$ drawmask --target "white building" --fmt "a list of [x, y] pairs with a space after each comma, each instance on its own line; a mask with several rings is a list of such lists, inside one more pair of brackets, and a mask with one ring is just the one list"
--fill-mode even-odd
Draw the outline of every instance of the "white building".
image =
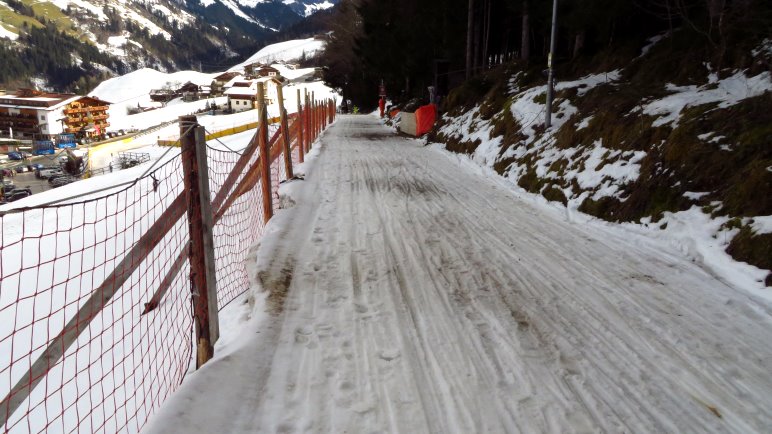
[[224, 93], [228, 98], [228, 107], [235, 112], [240, 112], [257, 108], [257, 96], [258, 86], [265, 86], [266, 104], [270, 105], [276, 103], [278, 99], [278, 92], [277, 88], [279, 84], [277, 77], [262, 77], [257, 79], [247, 80], [242, 77], [236, 77], [225, 85], [225, 89]]
[[10, 137], [12, 131], [15, 139], [30, 139], [37, 137], [55, 135], [66, 132], [71, 133], [90, 130], [103, 133], [105, 128], [109, 125], [107, 111], [109, 103], [94, 98], [68, 94], [47, 93], [28, 89], [22, 89], [13, 94], [0, 94], [0, 137]]

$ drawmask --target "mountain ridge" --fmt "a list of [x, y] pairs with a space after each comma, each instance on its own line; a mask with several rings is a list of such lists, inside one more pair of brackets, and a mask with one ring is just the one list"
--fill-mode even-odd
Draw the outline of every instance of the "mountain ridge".
[[7, 61], [0, 68], [0, 86], [11, 87], [31, 86], [54, 90], [85, 92], [103, 79], [145, 67], [166, 71], [185, 69], [213, 71], [235, 64], [254, 53], [281, 30], [301, 21], [316, 11], [332, 7], [337, 0], [160, 0], [138, 1], [57, 0], [38, 2], [31, 0], [0, 0], [0, 52]]

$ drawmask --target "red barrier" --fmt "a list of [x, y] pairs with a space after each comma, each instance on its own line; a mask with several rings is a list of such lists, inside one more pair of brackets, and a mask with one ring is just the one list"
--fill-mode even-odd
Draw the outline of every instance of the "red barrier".
[[419, 137], [427, 133], [431, 130], [436, 119], [437, 112], [435, 104], [429, 104], [418, 108], [415, 113], [416, 119], [416, 136]]

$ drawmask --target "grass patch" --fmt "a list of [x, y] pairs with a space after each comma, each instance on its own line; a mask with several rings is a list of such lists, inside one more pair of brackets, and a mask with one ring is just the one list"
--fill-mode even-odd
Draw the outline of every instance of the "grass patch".
[[543, 189], [541, 193], [543, 197], [550, 201], [560, 202], [564, 205], [567, 205], [567, 199], [565, 195], [562, 190], [552, 185], [548, 185]]
[[[762, 234], [755, 234], [749, 226], [743, 226], [738, 234], [732, 240], [725, 251], [735, 259], [755, 266], [767, 270], [772, 270], [772, 233]], [[767, 286], [772, 286], [771, 272], [767, 277], [765, 282]]]
[[19, 14], [13, 10], [4, 5], [0, 4], [0, 22], [5, 23], [7, 28], [9, 26], [21, 31], [24, 27], [25, 21], [29, 27], [43, 27], [43, 25], [35, 18]]

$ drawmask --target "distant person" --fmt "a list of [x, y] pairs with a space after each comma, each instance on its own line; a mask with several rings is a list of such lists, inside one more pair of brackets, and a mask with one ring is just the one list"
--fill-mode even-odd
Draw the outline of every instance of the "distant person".
[[382, 96], [379, 100], [379, 104], [378, 102], [379, 107], [380, 117], [382, 118], [384, 117], [385, 107], [385, 98]]

